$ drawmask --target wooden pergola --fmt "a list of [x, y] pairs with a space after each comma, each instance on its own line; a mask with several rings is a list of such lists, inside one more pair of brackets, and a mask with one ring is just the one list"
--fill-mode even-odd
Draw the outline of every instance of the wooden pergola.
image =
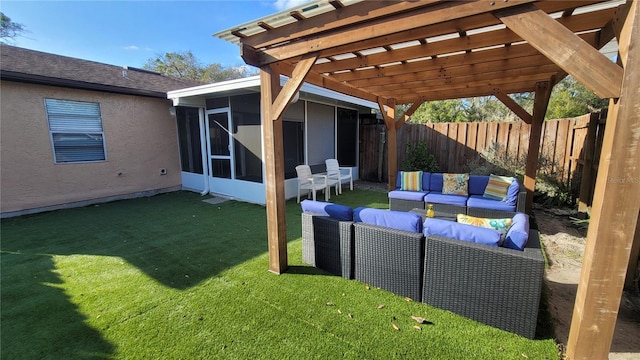
[[[283, 159], [282, 114], [304, 81], [378, 103], [387, 128], [389, 189], [395, 186], [397, 168], [396, 131], [424, 101], [494, 95], [531, 127], [524, 185], [528, 192], [528, 210], [532, 201], [542, 125], [553, 85], [569, 74], [602, 98], [611, 99], [584, 258], [566, 353], [570, 359], [606, 359], [609, 352], [632, 246], [639, 242], [636, 227], [640, 212], [640, 51], [638, 44], [640, 13], [637, 1], [556, 1], [510, 0], [450, 1], [433, 0], [395, 1], [317, 0], [285, 12], [218, 33], [219, 37], [239, 44], [244, 62], [260, 68], [266, 172], [268, 231], [270, 271], [280, 273], [287, 269], [287, 256]], [[517, 104], [508, 94], [535, 92], [535, 103], [531, 114]], [[613, 39], [618, 40], [618, 62], [614, 62], [598, 51]], [[412, 104], [404, 116], [396, 118], [396, 104]], [[281, 74], [290, 77], [282, 88], [279, 79]]]

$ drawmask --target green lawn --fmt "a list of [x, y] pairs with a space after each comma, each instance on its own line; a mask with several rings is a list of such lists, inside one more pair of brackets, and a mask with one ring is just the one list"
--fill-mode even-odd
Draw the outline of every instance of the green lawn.
[[[1, 220], [1, 359], [66, 359], [103, 358], [126, 359], [328, 359], [340, 358], [389, 359], [558, 359], [555, 342], [546, 334], [530, 340], [365, 285], [356, 281], [329, 275], [301, 263], [301, 238], [300, 207], [294, 200], [287, 202], [287, 233], [290, 271], [280, 276], [268, 272], [265, 207], [232, 201], [216, 205], [204, 203], [198, 193], [178, 192], [148, 198], [129, 200]], [[387, 207], [386, 193], [360, 190], [347, 191], [333, 201], [353, 206]], [[419, 325], [410, 316], [421, 316], [433, 324]]]

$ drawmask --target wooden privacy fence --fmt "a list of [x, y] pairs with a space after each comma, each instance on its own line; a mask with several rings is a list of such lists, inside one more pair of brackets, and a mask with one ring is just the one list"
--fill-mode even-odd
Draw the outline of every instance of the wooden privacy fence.
[[[496, 158], [507, 159], [513, 163], [519, 164], [524, 168], [528, 149], [530, 126], [520, 120], [515, 122], [492, 122], [405, 124], [397, 131], [397, 142], [398, 166], [400, 171], [407, 154], [407, 143], [416, 144], [421, 141], [425, 143], [429, 154], [433, 154], [442, 172], [467, 172], [469, 163], [483, 161], [478, 159]], [[569, 119], [546, 120], [543, 125], [539, 159], [539, 172], [543, 172], [568, 186], [577, 189], [583, 176], [587, 176], [585, 183], [588, 187], [579, 198], [590, 203], [601, 145], [606, 112], [600, 112]], [[387, 158], [384, 125], [360, 125], [360, 179], [387, 182]]]

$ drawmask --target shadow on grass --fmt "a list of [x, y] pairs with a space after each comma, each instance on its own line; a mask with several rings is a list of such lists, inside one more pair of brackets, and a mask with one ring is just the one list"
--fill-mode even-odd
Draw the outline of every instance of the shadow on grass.
[[286, 271], [286, 274], [297, 275], [312, 275], [333, 276], [337, 276], [322, 270], [315, 267], [307, 266], [302, 266], [292, 265], [294, 266], [289, 266]]
[[113, 345], [103, 339], [100, 333], [85, 324], [86, 317], [80, 313], [62, 289], [58, 287], [63, 282], [54, 271], [55, 265], [50, 255], [11, 253], [2, 253], [0, 257], [2, 266], [2, 290], [1, 294], [2, 312], [2, 330], [0, 339], [3, 359], [90, 358], [108, 358], [115, 350]]

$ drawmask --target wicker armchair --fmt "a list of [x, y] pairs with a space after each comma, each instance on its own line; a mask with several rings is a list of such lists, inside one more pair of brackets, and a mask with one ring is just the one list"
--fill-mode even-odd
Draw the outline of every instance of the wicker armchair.
[[355, 252], [354, 275], [355, 279], [361, 282], [382, 288], [399, 295], [411, 298], [417, 301], [421, 300], [422, 273], [424, 250], [424, 238], [422, 234], [358, 222], [354, 224]]
[[302, 213], [302, 241], [303, 251], [302, 258], [303, 262], [347, 279], [353, 279], [353, 221], [348, 221], [338, 220], [325, 216], [317, 215], [310, 213]]
[[424, 280], [422, 301], [430, 305], [453, 312], [480, 322], [530, 338], [535, 336], [539, 304], [543, 279], [544, 263], [538, 232], [530, 229], [530, 237], [523, 252], [500, 247], [493, 247], [431, 235], [425, 239]]

